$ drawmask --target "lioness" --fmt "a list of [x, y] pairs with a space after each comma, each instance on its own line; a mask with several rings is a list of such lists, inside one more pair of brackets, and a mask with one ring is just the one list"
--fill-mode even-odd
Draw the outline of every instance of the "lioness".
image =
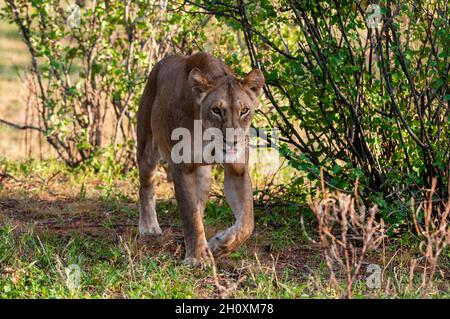
[[252, 188], [248, 170], [248, 138], [230, 141], [224, 138], [226, 145], [239, 146], [245, 150], [245, 160], [240, 163], [224, 163], [224, 192], [237, 222], [231, 227], [217, 234], [207, 242], [203, 224], [203, 213], [210, 187], [211, 163], [202, 162], [186, 163], [175, 163], [171, 157], [171, 151], [175, 143], [171, 137], [173, 129], [182, 128], [194, 132], [194, 120], [202, 120], [202, 130], [213, 127], [225, 133], [227, 128], [240, 129], [247, 133], [265, 80], [261, 71], [255, 68], [242, 81], [237, 79], [229, 67], [208, 53], [198, 53], [188, 57], [182, 56], [168, 56], [155, 65], [150, 74], [137, 112], [137, 159], [140, 181], [140, 204], [139, 233], [143, 235], [158, 235], [162, 233], [158, 223], [155, 207], [154, 181], [161, 154], [168, 164], [174, 183], [175, 195], [181, 215], [186, 250], [185, 261], [194, 264], [204, 262], [208, 257], [207, 247], [217, 257], [226, 255], [243, 243], [252, 234], [254, 226]]

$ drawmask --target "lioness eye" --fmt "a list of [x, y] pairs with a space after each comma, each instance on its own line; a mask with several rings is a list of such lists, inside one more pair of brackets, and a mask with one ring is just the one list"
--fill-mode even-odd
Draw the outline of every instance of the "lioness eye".
[[220, 109], [221, 108], [215, 107], [213, 109], [212, 107], [212, 112], [217, 115], [222, 116], [222, 113]]
[[249, 108], [245, 108], [241, 110], [241, 116], [243, 116], [249, 113], [250, 109], [249, 111]]

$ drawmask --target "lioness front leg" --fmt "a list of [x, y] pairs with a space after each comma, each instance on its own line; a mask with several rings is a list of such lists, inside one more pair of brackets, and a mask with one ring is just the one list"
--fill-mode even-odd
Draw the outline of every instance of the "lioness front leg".
[[181, 217], [186, 251], [185, 256], [185, 262], [195, 265], [200, 264], [207, 260], [208, 256], [207, 249], [207, 243], [203, 223], [203, 209], [202, 205], [199, 205], [199, 200], [198, 196], [199, 188], [196, 182], [199, 175], [197, 171], [203, 169], [200, 167], [191, 171], [187, 171], [180, 167], [173, 167], [173, 179], [175, 190], [175, 194]]
[[230, 206], [236, 219], [235, 224], [229, 228], [217, 234], [209, 240], [208, 245], [215, 257], [225, 256], [237, 248], [250, 237], [254, 228], [253, 205], [252, 189], [251, 182], [246, 164], [224, 164], [225, 171], [224, 192]]
[[197, 205], [200, 212], [201, 212], [202, 218], [204, 217], [204, 210], [209, 196], [210, 188], [211, 170], [211, 166], [201, 166], [196, 169], [195, 175], [196, 183], [196, 191]]

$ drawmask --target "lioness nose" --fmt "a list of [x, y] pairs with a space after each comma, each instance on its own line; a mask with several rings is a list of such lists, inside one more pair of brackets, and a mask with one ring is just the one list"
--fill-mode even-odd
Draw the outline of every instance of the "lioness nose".
[[224, 143], [230, 147], [236, 146], [238, 142], [234, 137], [234, 139], [228, 140], [224, 137], [223, 139]]

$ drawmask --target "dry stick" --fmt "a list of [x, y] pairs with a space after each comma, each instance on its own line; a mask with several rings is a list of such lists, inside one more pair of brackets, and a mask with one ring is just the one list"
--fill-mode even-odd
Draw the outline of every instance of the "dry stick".
[[414, 271], [417, 265], [417, 260], [413, 258], [411, 261], [409, 277], [408, 285], [407, 289], [408, 291], [412, 291], [414, 278]]
[[[421, 293], [422, 296], [426, 296], [431, 288], [433, 283], [433, 279], [436, 269], [439, 257], [442, 251], [450, 242], [450, 231], [448, 225], [448, 217], [450, 213], [450, 202], [447, 202], [445, 212], [436, 217], [436, 219], [432, 220], [433, 206], [433, 197], [436, 191], [437, 179], [433, 177], [431, 189], [429, 191], [429, 199], [418, 206], [417, 210], [414, 209], [414, 200], [411, 201], [414, 224], [417, 232], [425, 238], [421, 243], [421, 247], [425, 246], [424, 251], [420, 248], [425, 259], [425, 266], [423, 267], [422, 278], [422, 282], [418, 289]], [[424, 227], [422, 227], [417, 219], [417, 215], [422, 209], [424, 212]], [[430, 269], [428, 276], [427, 275], [427, 270]]]
[[[28, 139], [29, 137], [31, 141], [31, 133], [30, 136], [26, 133], [28, 133], [28, 130], [25, 130], [24, 139], [24, 154], [26, 158], [28, 155], [31, 155], [31, 145], [28, 147]], [[29, 103], [25, 103], [25, 125], [28, 125], [29, 107]], [[29, 150], [29, 151], [27, 155], [27, 147]]]
[[222, 298], [224, 298], [232, 292], [237, 289], [237, 288], [241, 282], [247, 278], [245, 275], [240, 277], [236, 282], [228, 287], [228, 288], [220, 284], [219, 277], [217, 273], [217, 269], [214, 256], [209, 248], [207, 246], [206, 250], [211, 263], [211, 266], [213, 274], [214, 282], [220, 293]]
[[30, 125], [21, 125], [14, 123], [8, 121], [3, 119], [0, 119], [0, 123], [2, 123], [14, 128], [21, 130], [26, 130], [30, 129], [32, 130], [36, 130], [40, 132], [44, 132], [41, 128]]
[[19, 180], [15, 177], [7, 173], [0, 173], [0, 181], [2, 181], [2, 180], [7, 178], [12, 179], [17, 182], [20, 182], [20, 180]]
[[300, 217], [300, 222], [302, 231], [304, 235], [307, 239], [309, 241], [314, 244], [317, 244], [317, 241], [316, 241], [310, 237], [306, 230], [304, 223], [304, 217], [302, 214]]

